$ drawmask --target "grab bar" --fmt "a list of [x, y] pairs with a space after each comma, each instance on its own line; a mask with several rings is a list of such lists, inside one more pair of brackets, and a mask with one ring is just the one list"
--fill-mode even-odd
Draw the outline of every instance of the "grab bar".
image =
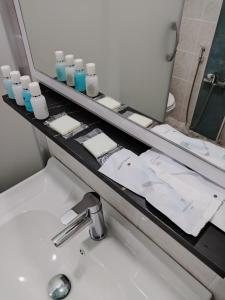
[[167, 54], [166, 59], [168, 62], [172, 62], [174, 60], [177, 50], [177, 49], [179, 42], [179, 32], [178, 27], [176, 22], [173, 22], [171, 25], [171, 29], [173, 32], [174, 30], [176, 34], [175, 43], [174, 49], [172, 53], [173, 54]]

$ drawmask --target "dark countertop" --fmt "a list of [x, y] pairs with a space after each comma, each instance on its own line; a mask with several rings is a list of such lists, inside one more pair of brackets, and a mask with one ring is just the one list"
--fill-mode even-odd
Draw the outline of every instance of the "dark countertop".
[[[43, 133], [76, 159], [106, 183], [126, 200], [166, 232], [219, 275], [225, 279], [225, 233], [209, 222], [201, 232], [197, 238], [193, 237], [185, 233], [164, 215], [148, 203], [141, 197], [132, 192], [121, 187], [121, 186], [99, 172], [98, 171], [100, 166], [94, 157], [81, 145], [75, 141], [75, 137], [65, 139], [43, 124], [44, 122], [35, 119], [33, 114], [27, 112], [24, 107], [17, 106], [16, 102], [7, 98], [7, 96], [3, 96], [3, 100], [12, 108]], [[109, 124], [62, 96], [47, 88], [42, 85], [42, 91], [46, 98], [49, 110], [50, 116], [60, 113], [65, 111], [69, 115], [90, 126], [86, 129], [75, 136], [77, 137], [95, 128], [100, 128], [118, 144], [138, 154], [146, 151], [149, 147]]]

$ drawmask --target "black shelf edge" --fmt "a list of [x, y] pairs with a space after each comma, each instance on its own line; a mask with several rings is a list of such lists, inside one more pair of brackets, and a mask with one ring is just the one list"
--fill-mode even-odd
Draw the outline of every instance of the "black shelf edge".
[[[148, 203], [141, 197], [132, 192], [121, 187], [121, 186], [99, 172], [98, 171], [100, 166], [93, 156], [82, 147], [79, 143], [75, 141], [75, 137], [67, 139], [61, 137], [48, 127], [44, 125], [44, 121], [40, 121], [35, 119], [33, 114], [26, 111], [24, 107], [18, 106], [15, 101], [11, 100], [6, 96], [3, 96], [3, 100], [7, 104], [35, 127], [39, 129], [44, 134], [87, 168], [113, 189], [132, 205], [177, 241], [221, 277], [225, 279], [225, 233], [209, 222], [196, 239], [184, 232], [164, 215]], [[89, 125], [89, 128], [85, 131], [89, 131], [95, 128], [100, 128], [115, 141], [122, 146], [138, 154], [140, 154], [150, 148], [149, 147], [132, 137], [99, 118], [62, 96], [41, 84], [42, 91], [46, 98], [50, 116], [60, 113], [64, 111], [78, 120]], [[76, 136], [84, 134], [83, 131]]]

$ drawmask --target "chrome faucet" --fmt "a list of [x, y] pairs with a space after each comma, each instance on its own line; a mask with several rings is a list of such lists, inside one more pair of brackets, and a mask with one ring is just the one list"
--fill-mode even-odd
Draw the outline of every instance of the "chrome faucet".
[[213, 73], [208, 73], [210, 74], [207, 74], [205, 78], [203, 80], [204, 82], [216, 87], [225, 88], [225, 80], [221, 80], [217, 74]]
[[217, 75], [213, 73], [210, 73], [206, 75], [203, 80], [204, 82], [212, 85], [215, 85], [217, 81]]
[[61, 245], [70, 238], [89, 226], [89, 233], [91, 238], [96, 241], [102, 240], [105, 236], [105, 232], [106, 232], [103, 213], [101, 200], [97, 193], [86, 193], [80, 203], [73, 208], [73, 210], [78, 211], [82, 209], [82, 212], [69, 223], [62, 231], [52, 238], [53, 243], [57, 247]]

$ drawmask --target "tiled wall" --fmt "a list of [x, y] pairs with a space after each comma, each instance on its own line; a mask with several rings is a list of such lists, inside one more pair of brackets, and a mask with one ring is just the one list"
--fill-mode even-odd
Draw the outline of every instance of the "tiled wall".
[[209, 52], [211, 47], [223, 0], [185, 0], [185, 3], [180, 33], [180, 42], [178, 47], [172, 79], [171, 86], [171, 91], [174, 95], [176, 99], [176, 108], [169, 116], [170, 120], [174, 119], [182, 124], [185, 120], [187, 108], [188, 100], [190, 96], [191, 88], [194, 78], [200, 52], [200, 47], [202, 46], [206, 47], [205, 57], [204, 61], [201, 65], [199, 71], [194, 88], [193, 94], [192, 96], [188, 120], [191, 122], [192, 117], [198, 96], [204, 72], [208, 58]]
[[[225, 89], [218, 86], [211, 87], [213, 86], [204, 82], [201, 87], [193, 119], [191, 126], [191, 129], [215, 141], [219, 131], [225, 115]], [[225, 1], [222, 7], [221, 12], [216, 31], [210, 53], [208, 61], [205, 72], [205, 74], [213, 73], [218, 75], [218, 80], [223, 81], [225, 80]]]

